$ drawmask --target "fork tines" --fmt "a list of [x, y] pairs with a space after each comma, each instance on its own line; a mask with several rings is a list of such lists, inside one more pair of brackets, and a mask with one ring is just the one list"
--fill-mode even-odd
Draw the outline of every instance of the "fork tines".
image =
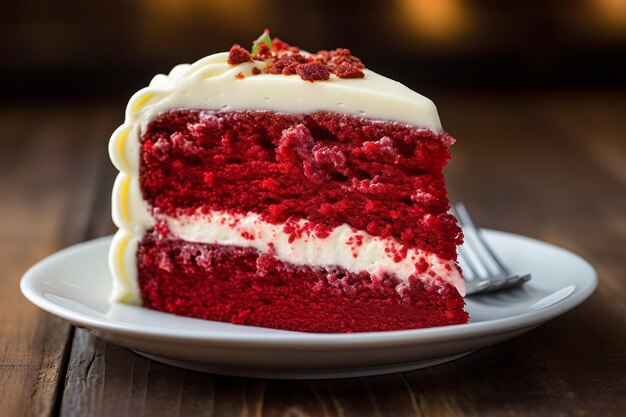
[[498, 257], [485, 239], [473, 221], [463, 203], [458, 202], [451, 209], [451, 213], [457, 218], [465, 236], [463, 244], [458, 247], [459, 263], [464, 273], [464, 279], [466, 283], [466, 295], [511, 288], [519, 285], [531, 279], [530, 274], [522, 275], [513, 274], [510, 270]]

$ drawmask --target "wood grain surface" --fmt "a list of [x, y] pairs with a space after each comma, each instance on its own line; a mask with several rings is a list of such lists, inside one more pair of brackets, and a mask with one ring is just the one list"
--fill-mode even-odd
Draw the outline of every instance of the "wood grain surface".
[[109, 198], [115, 171], [108, 161], [106, 146], [110, 133], [122, 120], [124, 102], [22, 104], [0, 107], [0, 295], [0, 416], [371, 416], [524, 416], [529, 415], [626, 416], [626, 149], [626, 95], [614, 93], [561, 93], [549, 94], [435, 95], [445, 128], [458, 139], [447, 174], [451, 199], [464, 201], [481, 226], [528, 235], [563, 247], [585, 257], [598, 271], [600, 283], [596, 293], [580, 307], [524, 335], [447, 364], [411, 372], [375, 377], [317, 381], [258, 380], [197, 373], [159, 364], [87, 334], [35, 308], [19, 294], [19, 278], [31, 264], [65, 246], [112, 233]]

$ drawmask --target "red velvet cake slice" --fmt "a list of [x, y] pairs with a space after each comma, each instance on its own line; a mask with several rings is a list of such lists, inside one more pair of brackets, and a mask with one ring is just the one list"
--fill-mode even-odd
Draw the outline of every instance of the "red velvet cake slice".
[[249, 51], [235, 44], [229, 53], [214, 54], [191, 65], [176, 66], [168, 75], [157, 75], [148, 87], [135, 94], [128, 104], [125, 123], [113, 134], [110, 144], [111, 159], [120, 172], [113, 189], [113, 218], [119, 229], [110, 248], [110, 268], [115, 281], [111, 301], [141, 304], [149, 308], [191, 317], [279, 329], [312, 332], [352, 332], [398, 330], [466, 323], [463, 282], [456, 260], [456, 246], [463, 240], [455, 219], [447, 213], [449, 207], [442, 170], [449, 158], [449, 146], [455, 141], [442, 130], [433, 102], [402, 85], [368, 70], [346, 49], [305, 53], [265, 33]]

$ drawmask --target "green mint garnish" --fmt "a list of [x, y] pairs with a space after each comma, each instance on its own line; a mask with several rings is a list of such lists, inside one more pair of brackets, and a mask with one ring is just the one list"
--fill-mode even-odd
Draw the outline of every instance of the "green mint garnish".
[[259, 51], [260, 46], [263, 42], [270, 50], [272, 46], [272, 41], [268, 29], [265, 29], [261, 36], [254, 41], [252, 46], [251, 53], [253, 57], [257, 55]]

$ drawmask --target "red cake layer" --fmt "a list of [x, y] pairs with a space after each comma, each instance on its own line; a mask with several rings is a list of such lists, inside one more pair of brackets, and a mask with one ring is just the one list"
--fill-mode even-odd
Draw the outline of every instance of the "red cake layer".
[[371, 276], [367, 272], [353, 273], [337, 267], [329, 268], [295, 266], [280, 261], [270, 254], [259, 254], [255, 249], [216, 245], [191, 243], [178, 240], [158, 240], [154, 233], [148, 233], [138, 247], [138, 281], [144, 305], [150, 308], [179, 315], [226, 322], [305, 332], [354, 332], [400, 330], [466, 323], [469, 317], [463, 309], [464, 301], [455, 288], [443, 282], [439, 285], [427, 284], [413, 277], [400, 292], [396, 288], [400, 281], [391, 276]]
[[224, 112], [179, 110], [165, 113], [150, 123], [141, 139], [140, 181], [144, 198], [161, 213], [173, 216], [181, 212], [220, 210], [240, 213], [255, 212], [272, 224], [284, 223], [289, 219], [305, 219], [329, 229], [345, 223], [376, 236], [392, 237], [409, 246], [418, 247], [447, 259], [456, 258], [455, 246], [461, 242], [461, 235], [455, 219], [446, 213], [448, 205], [442, 168], [449, 158], [449, 146], [454, 142], [450, 136], [398, 123], [379, 122], [357, 117], [328, 113], [305, 115], [284, 114], [265, 111], [243, 112]]

